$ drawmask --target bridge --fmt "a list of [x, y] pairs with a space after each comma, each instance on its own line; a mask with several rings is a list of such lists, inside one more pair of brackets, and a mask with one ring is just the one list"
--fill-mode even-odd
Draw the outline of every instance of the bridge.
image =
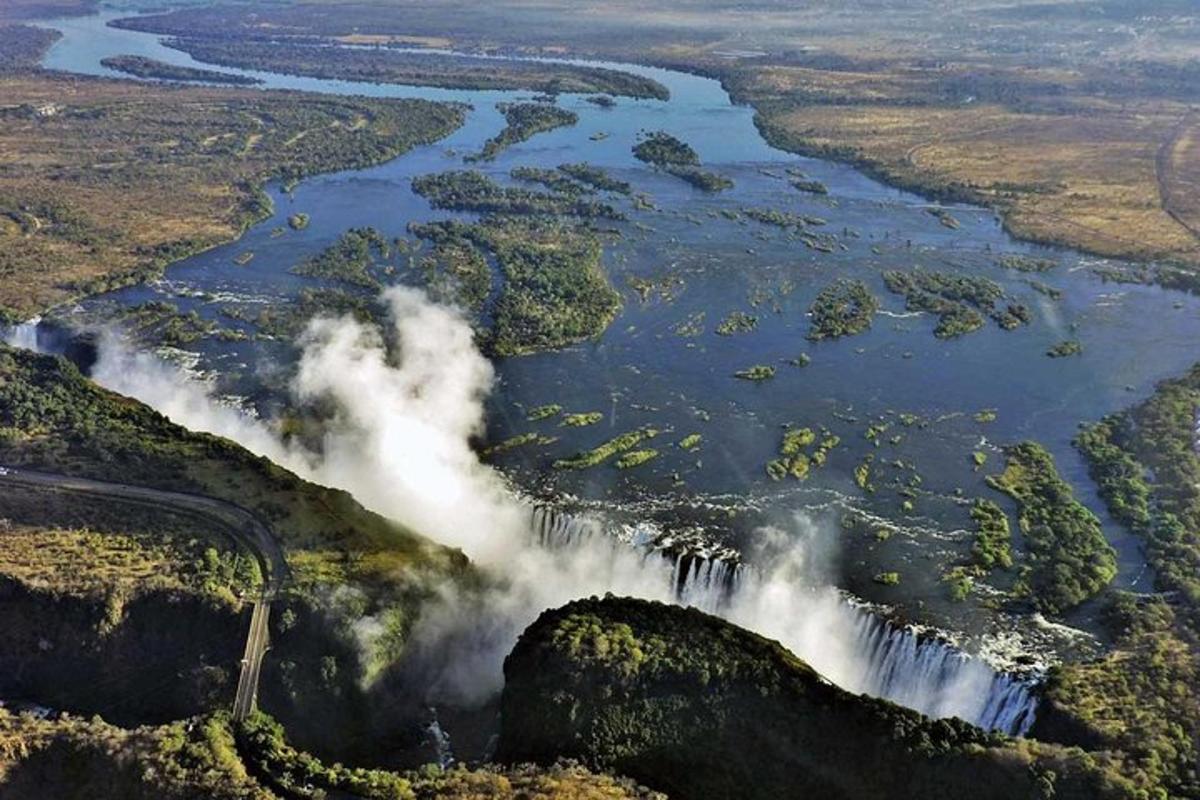
[[229, 502], [206, 496], [0, 466], [0, 485], [97, 498], [109, 499], [204, 519], [213, 523], [236, 543], [248, 549], [257, 560], [263, 579], [261, 592], [254, 601], [233, 709], [234, 719], [243, 721], [255, 708], [261, 667], [269, 642], [269, 608], [288, 574], [288, 567], [282, 549], [267, 525], [246, 509]]

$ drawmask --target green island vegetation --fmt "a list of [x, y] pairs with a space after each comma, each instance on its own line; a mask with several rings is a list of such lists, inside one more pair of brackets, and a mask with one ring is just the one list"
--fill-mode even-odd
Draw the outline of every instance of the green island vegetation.
[[715, 331], [720, 336], [731, 336], [736, 334], [752, 332], [758, 327], [758, 317], [739, 311], [733, 311], [716, 326]]
[[373, 227], [352, 228], [341, 234], [335, 243], [326, 248], [322, 252], [292, 269], [293, 274], [345, 283], [369, 289], [379, 289], [382, 283], [370, 273], [370, 268], [376, 265], [375, 256], [385, 260], [390, 257], [391, 251], [388, 240]]
[[505, 116], [506, 126], [499, 134], [485, 142], [482, 150], [477, 156], [469, 157], [468, 160], [490, 160], [507, 148], [517, 143], [528, 140], [538, 133], [575, 125], [578, 121], [578, 114], [546, 103], [499, 103], [496, 108]]
[[652, 165], [705, 191], [712, 192], [720, 191], [733, 187], [733, 182], [726, 177], [701, 169], [699, 156], [690, 145], [663, 131], [655, 131], [644, 136], [633, 148], [633, 153], [637, 159]]
[[957, 719], [932, 720], [888, 702], [850, 694], [829, 683], [780, 645], [697, 610], [634, 599], [609, 597], [580, 600], [544, 613], [523, 634], [506, 662], [498, 756], [501, 760], [548, 762], [561, 755], [625, 774], [673, 797], [765, 799], [802, 796], [840, 798], [915, 797], [972, 797], [984, 800], [1010, 800], [1016, 797], [1054, 797], [1063, 800], [1134, 798], [1136, 789], [1118, 773], [1118, 762], [1110, 755], [986, 733]]
[[754, 382], [764, 381], [774, 378], [776, 374], [776, 367], [769, 365], [763, 365], [759, 364], [735, 372], [733, 377]]
[[1007, 254], [1000, 257], [998, 261], [999, 265], [1004, 268], [1021, 272], [1034, 273], [1040, 273], [1049, 271], [1059, 266], [1058, 262], [1052, 259], [1031, 257], [1019, 254]]
[[657, 457], [659, 453], [653, 449], [642, 449], [628, 451], [620, 455], [615, 462], [617, 468], [623, 470], [630, 469], [641, 465]]
[[874, 583], [885, 586], [894, 586], [899, 585], [901, 581], [901, 577], [899, 573], [894, 571], [876, 573], [872, 579]]
[[131, 55], [118, 55], [101, 59], [102, 66], [141, 78], [175, 81], [183, 81], [238, 85], [254, 85], [263, 82], [259, 79], [247, 76], [199, 68], [176, 65], [143, 56]]
[[604, 416], [602, 412], [584, 412], [580, 413], [573, 413], [565, 415], [560, 424], [567, 427], [583, 427], [593, 425], [601, 421]]
[[542, 435], [532, 431], [521, 434], [516, 434], [483, 449], [482, 454], [486, 456], [498, 455], [518, 448], [533, 445], [545, 446], [555, 443], [558, 438]]
[[398, 49], [329, 47], [303, 43], [232, 38], [225, 33], [222, 38], [190, 38], [187, 34], [171, 41], [171, 46], [184, 51], [197, 60], [219, 65], [337, 80], [405, 84], [480, 90], [532, 90], [550, 94], [567, 93], [599, 93], [644, 98], [668, 99], [669, 91], [656, 81], [621, 71], [596, 67], [511, 60], [490, 60], [485, 62], [467, 57], [427, 53], [408, 53]]
[[1013, 566], [1012, 539], [1008, 516], [1000, 506], [993, 501], [980, 498], [975, 501], [969, 514], [976, 525], [976, 534], [971, 553], [973, 560], [977, 565], [986, 570], [997, 568], [1009, 569]]
[[510, 174], [514, 179], [528, 183], [538, 183], [555, 193], [566, 195], [581, 195], [594, 192], [593, 188], [577, 181], [559, 170], [522, 166], [513, 169]]
[[216, 337], [229, 342], [247, 336], [239, 330], [222, 328], [215, 322], [203, 318], [197, 311], [181, 312], [177, 305], [164, 301], [149, 301], [129, 306], [102, 305], [83, 312], [51, 317], [74, 329], [84, 329], [92, 325], [112, 325], [118, 327], [133, 340], [150, 347], [163, 346], [185, 348], [209, 337]]
[[1065, 340], [1054, 345], [1046, 351], [1046, 355], [1052, 358], [1062, 358], [1081, 354], [1083, 349], [1081, 343], [1076, 340]]
[[596, 466], [619, 454], [633, 450], [641, 443], [658, 435], [658, 431], [652, 428], [641, 428], [618, 435], [589, 450], [583, 451], [570, 458], [557, 460], [552, 465], [557, 469], [583, 469]]
[[545, 404], [528, 410], [526, 416], [527, 421], [533, 422], [542, 420], [560, 415], [563, 410], [563, 406], [559, 404]]
[[972, 415], [972, 419], [976, 422], [982, 424], [988, 424], [997, 420], [997, 409], [983, 409]]
[[840, 437], [822, 428], [819, 434], [808, 427], [790, 427], [784, 432], [779, 449], [779, 458], [770, 461], [766, 466], [766, 473], [774, 480], [780, 480], [788, 476], [804, 481], [809, 475], [812, 468], [821, 467], [826, 463], [829, 453], [840, 444]]
[[974, 588], [975, 574], [979, 568], [970, 568], [959, 565], [950, 568], [942, 574], [940, 581], [945, 588], [950, 599], [955, 602], [964, 602], [971, 594]]
[[1025, 442], [1005, 449], [1007, 463], [1004, 472], [987, 478], [990, 486], [1013, 497], [1019, 504], [1018, 520], [1029, 549], [1029, 572], [1020, 576], [1018, 593], [1027, 594], [1038, 608], [1049, 613], [1061, 613], [1096, 595], [1110, 583], [1116, 573], [1116, 554], [1105, 538], [1097, 517], [1074, 497], [1072, 488], [1059, 476], [1052, 456], [1039, 443]]
[[[621, 305], [620, 294], [611, 286], [601, 264], [602, 246], [598, 237], [585, 228], [552, 220], [496, 218], [477, 223], [446, 221], [411, 227], [416, 235], [434, 241], [439, 249], [453, 245], [461, 252], [470, 252], [470, 248], [484, 249], [495, 257], [503, 282], [492, 310], [493, 324], [486, 344], [494, 354], [512, 356], [557, 348], [600, 335], [614, 319]], [[484, 280], [486, 261], [477, 256], [469, 275], [472, 297], [485, 300], [491, 285], [490, 272]]]
[[862, 281], [845, 279], [839, 279], [822, 289], [810, 306], [810, 328], [807, 338], [812, 341], [817, 341], [862, 333], [870, 328], [872, 320], [879, 308], [879, 302]]
[[904, 296], [907, 310], [936, 314], [939, 319], [934, 331], [935, 336], [945, 339], [954, 338], [979, 329], [985, 324], [983, 315], [990, 317], [1004, 330], [1011, 330], [1032, 320], [1032, 312], [1023, 304], [1008, 302], [1001, 286], [987, 278], [929, 271], [918, 268], [911, 271], [890, 270], [883, 273], [885, 284], [891, 292]]
[[828, 188], [823, 182], [816, 180], [800, 177], [796, 177], [790, 180], [791, 186], [799, 191], [813, 194], [824, 195], [828, 194]]
[[1200, 454], [1196, 447], [1195, 421], [1200, 402], [1200, 367], [1193, 367], [1185, 376], [1160, 383], [1152, 396], [1140, 404], [1082, 428], [1075, 441], [1112, 516], [1142, 540], [1159, 595], [1118, 594], [1107, 613], [1107, 626], [1115, 641], [1111, 651], [1095, 661], [1066, 663], [1054, 669], [1048, 678], [1044, 708], [1034, 734], [1070, 742], [1086, 742], [1123, 752], [1128, 774], [1145, 776], [1160, 788], [1158, 797], [1191, 797], [1200, 795], [1200, 776], [1196, 768], [1200, 747], [1193, 722], [1200, 716], [1200, 534]]
[[826, 224], [826, 220], [817, 217], [774, 209], [748, 207], [741, 209], [741, 214], [747, 218], [765, 225], [786, 229], [802, 231], [811, 226], [818, 226]]
[[296, 213], [289, 216], [287, 222], [289, 227], [294, 230], [304, 230], [310, 225], [310, 215], [306, 213]]
[[1062, 291], [1043, 282], [1029, 278], [1027, 282], [1030, 287], [1040, 294], [1052, 300], [1059, 300], [1062, 296]]
[[610, 108], [615, 107], [616, 101], [612, 96], [603, 94], [598, 95], [592, 95], [585, 98], [586, 101], [601, 108]]
[[677, 443], [678, 448], [688, 451], [692, 451], [697, 450], [701, 445], [703, 436], [697, 432], [686, 436]]
[[522, 188], [502, 186], [481, 172], [460, 170], [421, 176], [413, 178], [413, 190], [437, 209], [511, 215], [564, 215], [585, 218], [623, 219], [623, 215], [609, 204], [580, 197], [576, 194], [545, 193]]
[[483, 312], [493, 289], [494, 275], [486, 254], [477, 238], [470, 235], [467, 224], [455, 222], [435, 222], [426, 224], [410, 223], [409, 232], [432, 244], [432, 249], [420, 258], [419, 264], [427, 288], [434, 297], [444, 301], [454, 303], [476, 314]]
[[625, 195], [631, 194], [632, 188], [629, 183], [611, 177], [608, 172], [601, 168], [585, 163], [569, 163], [558, 165], [558, 171], [581, 183], [589, 185], [600, 191], [607, 191]]
[[260, 336], [291, 341], [295, 339], [313, 318], [320, 316], [352, 316], [361, 323], [381, 323], [385, 318], [385, 311], [370, 298], [338, 288], [303, 288], [298, 296], [289, 302], [250, 307], [226, 306], [222, 308], [222, 314], [236, 320], [252, 323]]
[[[0, 92], [6, 106], [30, 112], [0, 114], [0, 150], [10, 157], [0, 181], [0, 218], [21, 220], [23, 236], [3, 235], [0, 258], [0, 318], [24, 319], [67, 300], [150, 279], [174, 261], [232, 240], [271, 212], [271, 202], [261, 188], [265, 182], [376, 164], [447, 135], [461, 124], [466, 112], [459, 106], [422, 101], [272, 92], [226, 87], [175, 86], [125, 80], [89, 79], [82, 82], [64, 73], [0, 74]], [[106, 169], [96, 169], [96, 148], [103, 146]], [[63, 98], [46, 108], [47, 97]]]
[[31, 800], [44, 797], [119, 797], [125, 800], [265, 800], [351, 796], [371, 800], [450, 800], [544, 798], [578, 800], [665, 800], [664, 796], [625, 779], [593, 772], [575, 763], [468, 768], [463, 766], [395, 772], [325, 763], [287, 741], [282, 724], [259, 711], [239, 725], [224, 710], [165, 724], [123, 729], [96, 718], [56, 715], [47, 719], [0, 710], [0, 791], [13, 800]]

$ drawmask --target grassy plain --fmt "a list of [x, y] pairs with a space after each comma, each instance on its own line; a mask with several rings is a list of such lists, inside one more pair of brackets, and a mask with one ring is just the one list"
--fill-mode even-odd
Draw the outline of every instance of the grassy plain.
[[460, 107], [413, 100], [392, 101], [222, 89], [181, 88], [38, 73], [0, 74], [0, 315], [20, 319], [68, 299], [148, 277], [180, 257], [231, 240], [270, 210], [270, 201], [259, 188], [265, 180], [374, 164], [446, 135], [462, 122]]

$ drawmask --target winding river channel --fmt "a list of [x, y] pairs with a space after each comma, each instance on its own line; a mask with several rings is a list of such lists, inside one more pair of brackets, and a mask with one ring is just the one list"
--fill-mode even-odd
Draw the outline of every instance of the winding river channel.
[[[581, 95], [559, 95], [556, 103], [577, 113], [579, 122], [512, 146], [491, 161], [468, 165], [508, 184], [511, 169], [587, 161], [651, 197], [652, 209], [611, 198], [629, 217], [604, 253], [610, 279], [625, 297], [621, 314], [600, 338], [559, 351], [496, 361], [497, 387], [489, 401], [489, 441], [538, 430], [557, 438], [552, 443], [508, 450], [495, 463], [530, 494], [610, 505], [668, 528], [692, 519], [696, 508], [747, 510], [756, 525], [795, 509], [834, 514], [851, 507], [897, 536], [846, 536], [841, 587], [953, 629], [993, 634], [1017, 623], [979, 603], [948, 604], [940, 572], [970, 547], [969, 500], [996, 495], [983, 480], [1003, 462], [997, 446], [1033, 438], [1052, 451], [1065, 478], [1102, 520], [1120, 555], [1119, 586], [1150, 585], [1137, 545], [1106, 517], [1071, 440], [1079, 424], [1125, 408], [1149, 394], [1157, 381], [1183, 372], [1197, 360], [1200, 298], [1152, 287], [1106, 284], [1092, 271], [1103, 259], [1014, 241], [990, 211], [965, 205], [944, 208], [959, 225], [946, 224], [925, 199], [878, 183], [850, 166], [796, 156], [770, 147], [755, 128], [753, 110], [735, 105], [717, 81], [680, 72], [630, 64], [600, 64], [653, 78], [671, 90], [669, 101], [621, 98], [605, 109]], [[410, 222], [472, 216], [435, 211], [410, 189], [413, 177], [458, 168], [504, 125], [496, 103], [533, 97], [531, 92], [457, 90], [338, 81], [220, 68], [262, 79], [261, 88], [463, 102], [472, 106], [464, 126], [444, 140], [376, 167], [309, 178], [286, 194], [272, 186], [275, 214], [238, 241], [177, 263], [160, 281], [87, 301], [128, 305], [161, 298], [230, 326], [225, 308], [284, 301], [314, 282], [288, 272], [352, 227], [371, 225], [390, 237], [403, 236]], [[1034, 311], [1032, 323], [1008, 332], [993, 324], [958, 339], [937, 339], [932, 317], [905, 312], [904, 299], [885, 290], [881, 272], [914, 267], [988, 277]], [[107, 26], [117, 12], [46, 22], [64, 34], [45, 57], [46, 68], [112, 77], [99, 60], [124, 53], [210, 69], [151, 35]], [[821, 288], [840, 277], [861, 279], [881, 298], [882, 310], [869, 332], [832, 341], [807, 342], [807, 309]], [[252, 340], [204, 343], [194, 368], [221, 376], [227, 392], [269, 410], [272, 389], [258, 380], [276, 350]], [[711, 195], [640, 163], [630, 152], [640, 133], [664, 130], [694, 146], [706, 168], [733, 179], [734, 188]], [[554, 471], [552, 462], [642, 425], [666, 431], [659, 457], [633, 470]], [[829, 428], [843, 442], [806, 482], [773, 482], [765, 472], [787, 424]], [[811, 249], [786, 230], [749, 220], [742, 210], [771, 209], [822, 218], [829, 248]], [[868, 455], [915, 491], [908, 511], [898, 490], [860, 491], [853, 472]], [[603, 411], [602, 423], [580, 429], [527, 420], [528, 409], [554, 402], [573, 412]], [[1056, 260], [1059, 267], [1033, 276], [999, 264], [1004, 253]], [[756, 331], [721, 337], [713, 328], [736, 310], [759, 317]], [[753, 364], [777, 365], [775, 378], [755, 384], [732, 376]], [[753, 527], [732, 525], [705, 534], [741, 546]], [[1068, 338], [1083, 343], [1079, 356], [1049, 359], [1047, 349]], [[828, 194], [807, 193], [792, 187], [790, 170], [827, 186]], [[296, 211], [312, 216], [308, 229], [272, 235]], [[902, 574], [901, 587], [880, 586], [870, 578], [884, 569]], [[642, 297], [629, 286], [635, 277], [664, 288]], [[673, 446], [690, 433], [703, 437], [697, 452]], [[1056, 300], [1032, 287], [1032, 277], [1060, 293]], [[876, 442], [865, 435], [872, 424], [888, 427]], [[255, 257], [246, 267], [233, 260], [247, 250]], [[985, 469], [975, 469], [974, 452], [988, 456]]]

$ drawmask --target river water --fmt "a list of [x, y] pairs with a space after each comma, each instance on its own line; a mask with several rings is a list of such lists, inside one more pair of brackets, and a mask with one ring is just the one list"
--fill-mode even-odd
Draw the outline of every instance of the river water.
[[[579, 114], [579, 124], [535, 136], [474, 167], [505, 183], [512, 168], [588, 161], [650, 195], [656, 209], [641, 211], [614, 197], [629, 219], [605, 253], [605, 266], [626, 303], [604, 336], [560, 351], [497, 361], [497, 385], [488, 405], [490, 441], [537, 429], [558, 439], [553, 444], [510, 450], [496, 464], [532, 493], [618, 504], [666, 522], [720, 505], [760, 523], [797, 508], [856, 508], [896, 536], [849, 533], [841, 567], [843, 588], [945, 626], [984, 631], [1013, 620], [978, 603], [948, 604], [938, 577], [970, 547], [967, 499], [996, 496], [983, 481], [1002, 461], [996, 445], [1034, 438], [1052, 450], [1064, 476], [1101, 519], [1120, 556], [1119, 586], [1150, 585], [1137, 544], [1106, 517], [1071, 441], [1079, 423], [1125, 408], [1195, 362], [1200, 299], [1151, 287], [1106, 285], [1089, 270], [1105, 260], [1015, 241], [988, 210], [966, 206], [948, 208], [961, 225], [952, 230], [931, 213], [928, 200], [875, 182], [849, 166], [800, 157], [769, 147], [753, 124], [753, 110], [734, 105], [720, 84], [708, 78], [644, 66], [600, 64], [651, 77], [671, 90], [667, 101], [618, 98], [614, 108], [600, 108], [578, 95], [560, 95], [557, 103]], [[262, 88], [455, 101], [472, 106], [465, 125], [446, 139], [376, 167], [306, 179], [286, 195], [274, 187], [275, 214], [239, 240], [171, 266], [164, 280], [88, 301], [127, 304], [162, 298], [236, 328], [221, 310], [284, 301], [315, 282], [288, 272], [351, 227], [371, 225], [390, 237], [404, 235], [409, 222], [472, 216], [436, 212], [410, 190], [412, 177], [457, 168], [503, 126], [496, 102], [531, 98], [530, 92], [470, 91], [337, 81], [219, 68], [263, 79]], [[885, 291], [880, 271], [913, 266], [987, 276], [1034, 310], [1033, 324], [1008, 332], [993, 325], [950, 342], [933, 337], [933, 318], [904, 313], [903, 299]], [[137, 54], [176, 64], [206, 67], [151, 35], [106, 26], [118, 13], [46, 22], [64, 34], [45, 57], [45, 67], [80, 73], [115, 75], [98, 64], [106, 55]], [[808, 304], [820, 289], [839, 276], [863, 279], [880, 296], [884, 311], [865, 334], [823, 343], [806, 342]], [[269, 409], [273, 390], [258, 379], [281, 353], [268, 342], [204, 342], [197, 367], [225, 377], [227, 390]], [[694, 146], [706, 167], [734, 180], [734, 189], [710, 195], [647, 167], [630, 154], [640, 132], [662, 129]], [[555, 471], [552, 462], [644, 424], [662, 430], [658, 458], [634, 470]], [[805, 483], [771, 481], [765, 471], [786, 424], [829, 428], [843, 443]], [[751, 206], [824, 218], [835, 251], [819, 253], [777, 228], [725, 215]], [[879, 470], [917, 488], [910, 512], [894, 486], [866, 496], [854, 482], [854, 468], [872, 454]], [[1056, 302], [1031, 289], [1027, 276], [997, 264], [1002, 253], [1056, 259], [1061, 266], [1036, 278], [1062, 292]], [[549, 403], [606, 415], [598, 425], [576, 429], [526, 421], [526, 409]], [[717, 322], [735, 310], [759, 316], [755, 332], [725, 338], [713, 332]], [[630, 278], [672, 282], [672, 292], [643, 301], [628, 287]], [[776, 378], [756, 385], [732, 374], [755, 364], [778, 365]], [[789, 168], [827, 185], [828, 195], [806, 194], [791, 187]], [[1084, 344], [1081, 356], [1051, 360], [1045, 350], [1068, 337]], [[275, 237], [270, 233], [296, 211], [311, 215], [310, 227]], [[742, 545], [752, 525], [712, 526], [711, 535]], [[704, 437], [700, 451], [688, 452], [672, 444], [692, 432]], [[883, 570], [901, 573], [900, 586], [877, 586], [870, 577]], [[872, 422], [891, 423], [878, 446], [864, 435]], [[676, 326], [702, 316], [702, 334], [681, 337]], [[926, 425], [905, 426], [898, 414], [916, 414]], [[989, 455], [986, 469], [973, 469], [974, 451]], [[786, 364], [803, 352], [812, 358], [804, 368]], [[247, 267], [232, 260], [247, 250], [256, 255]], [[992, 422], [975, 419], [984, 408], [996, 411]]]

